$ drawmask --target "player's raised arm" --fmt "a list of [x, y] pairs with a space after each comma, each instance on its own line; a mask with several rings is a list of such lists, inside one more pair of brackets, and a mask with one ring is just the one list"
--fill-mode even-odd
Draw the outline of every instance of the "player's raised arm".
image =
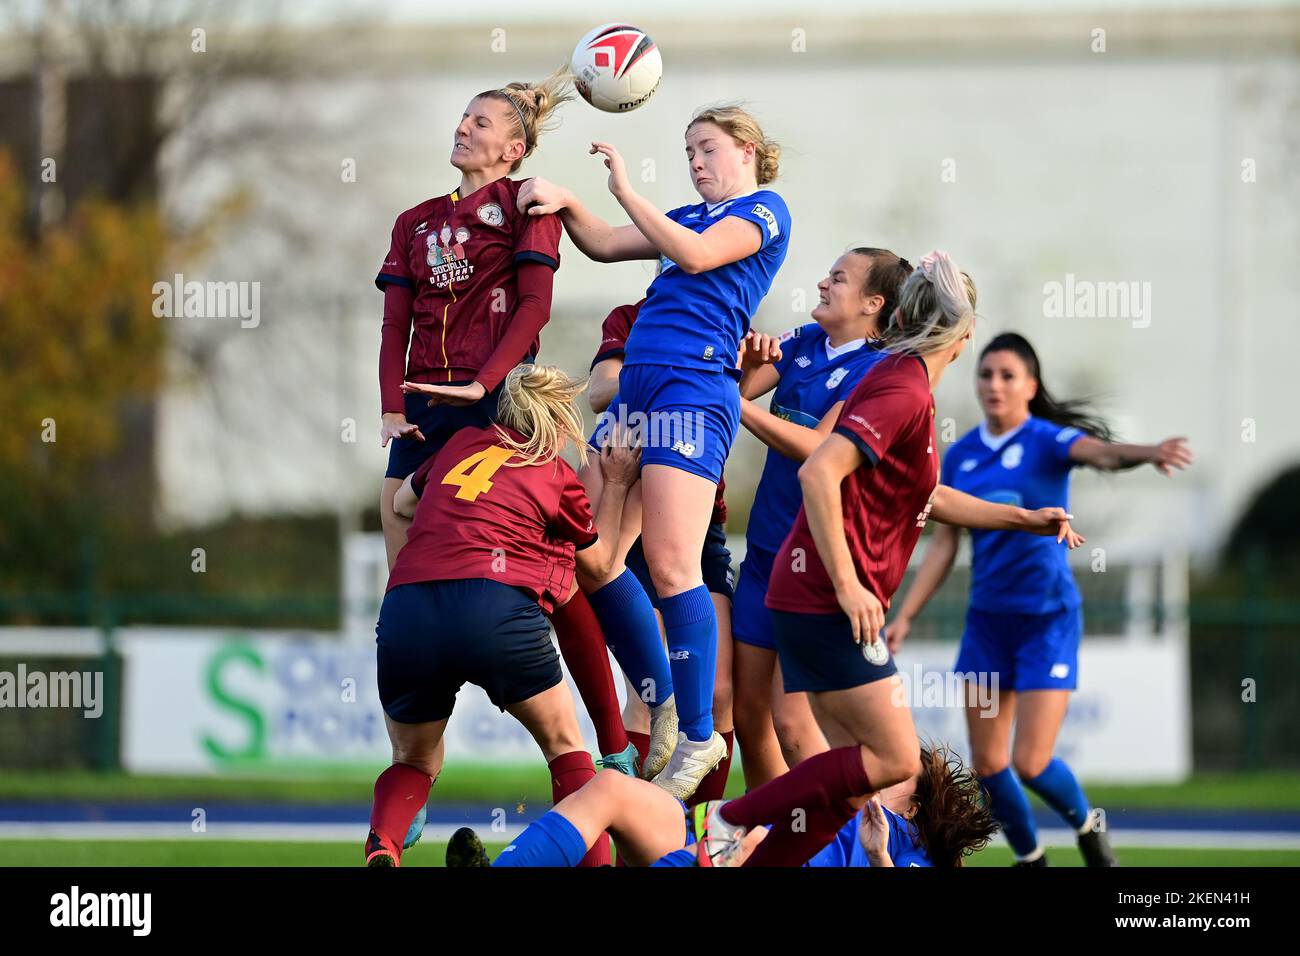
[[988, 530], [1021, 531], [1044, 536], [1056, 536], [1058, 542], [1064, 542], [1073, 550], [1086, 540], [1071, 528], [1069, 522], [1074, 517], [1061, 507], [1048, 507], [1032, 510], [986, 501], [944, 485], [938, 485], [931, 499], [930, 517], [939, 522], [960, 527]]
[[1184, 437], [1173, 437], [1154, 445], [1143, 445], [1111, 443], [1086, 434], [1070, 446], [1070, 458], [1073, 462], [1107, 471], [1117, 471], [1135, 468], [1150, 463], [1165, 476], [1172, 476], [1174, 469], [1183, 470], [1192, 464], [1194, 456]]
[[657, 259], [660, 253], [635, 225], [613, 226], [589, 210], [576, 195], [566, 188], [538, 177], [527, 181], [521, 186], [517, 201], [519, 211], [531, 215], [558, 214], [570, 239], [585, 256], [597, 262], [613, 262], [642, 259]]

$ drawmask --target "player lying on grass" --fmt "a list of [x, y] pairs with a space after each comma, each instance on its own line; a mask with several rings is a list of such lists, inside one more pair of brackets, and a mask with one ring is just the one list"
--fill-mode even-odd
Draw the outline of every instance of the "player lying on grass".
[[[686, 867], [714, 865], [697, 841], [714, 802], [690, 810], [662, 789], [607, 770], [531, 825], [491, 863], [475, 833], [466, 827], [456, 832], [447, 847], [447, 866], [507, 866], [552, 867], [577, 865], [592, 844], [607, 831], [613, 834], [620, 859], [632, 866]], [[858, 817], [846, 823], [833, 841], [803, 865], [818, 867], [961, 866], [965, 856], [983, 847], [998, 827], [983, 806], [978, 779], [945, 746], [921, 747], [921, 768], [915, 776], [872, 796]], [[735, 834], [731, 853], [717, 856], [717, 865], [741, 866], [767, 834], [766, 827]]]
[[585, 458], [581, 418], [573, 402], [586, 383], [569, 379], [559, 368], [522, 365], [506, 376], [497, 425], [461, 430], [416, 472], [412, 482], [422, 494], [406, 542], [395, 561], [377, 624], [378, 689], [393, 750], [393, 764], [377, 779], [366, 854], [368, 865], [398, 866], [402, 844], [442, 765], [442, 739], [460, 687], [468, 681], [482, 687], [496, 706], [511, 713], [533, 735], [549, 764], [555, 801], [575, 791], [596, 774], [583, 743], [573, 701], [563, 678], [544, 613], [573, 594], [575, 573], [597, 578], [608, 571], [628, 487], [637, 479], [637, 452], [611, 445], [601, 452], [606, 481], [597, 524], [575, 470], [558, 456], [571, 441]]

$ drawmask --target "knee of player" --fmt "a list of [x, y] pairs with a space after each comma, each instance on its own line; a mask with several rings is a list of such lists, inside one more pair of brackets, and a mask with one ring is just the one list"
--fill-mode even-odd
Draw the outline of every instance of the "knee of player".
[[625, 782], [632, 779], [619, 771], [611, 769], [601, 769], [587, 785], [595, 794], [613, 794], [618, 792]]
[[1016, 774], [1022, 779], [1032, 779], [1043, 773], [1051, 759], [1051, 753], [1045, 754], [1031, 751], [1015, 752], [1013, 759], [1013, 764]]

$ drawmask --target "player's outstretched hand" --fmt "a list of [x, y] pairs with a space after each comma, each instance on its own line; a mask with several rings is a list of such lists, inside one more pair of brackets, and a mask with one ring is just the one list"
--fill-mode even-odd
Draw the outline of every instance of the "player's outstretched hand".
[[593, 141], [590, 150], [591, 154], [601, 154], [605, 157], [604, 161], [605, 165], [610, 171], [608, 182], [609, 191], [616, 197], [622, 196], [632, 191], [630, 182], [627, 176], [624, 161], [617, 149], [611, 144]]
[[606, 482], [630, 487], [638, 480], [640, 472], [640, 445], [629, 440], [625, 432], [616, 426], [610, 431], [600, 453], [600, 467]]
[[888, 648], [892, 655], [896, 655], [901, 648], [902, 644], [910, 632], [911, 620], [900, 616], [891, 621], [885, 628], [885, 637]]
[[1024, 512], [1025, 522], [1024, 530], [1043, 536], [1055, 536], [1058, 543], [1064, 542], [1071, 551], [1078, 547], [1087, 540], [1070, 526], [1070, 522], [1074, 517], [1063, 509], [1056, 506]]
[[425, 383], [402, 382], [402, 392], [424, 394], [429, 396], [428, 405], [445, 404], [457, 406], [469, 406], [479, 401], [487, 394], [484, 386], [477, 382], [461, 386], [434, 385]]
[[534, 216], [555, 213], [566, 207], [570, 198], [568, 190], [540, 177], [534, 177], [523, 182], [517, 195], [517, 207], [519, 212]]
[[1192, 462], [1194, 457], [1185, 437], [1174, 437], [1165, 440], [1156, 446], [1156, 454], [1152, 462], [1153, 466], [1164, 475], [1171, 476], [1175, 468], [1182, 470], [1188, 467]]
[[408, 421], [403, 413], [383, 413], [380, 435], [381, 439], [381, 447], [386, 447], [390, 440], [411, 437], [423, 442], [425, 438], [417, 425]]
[[874, 644], [881, 639], [880, 634], [884, 626], [884, 610], [877, 597], [855, 578], [841, 588], [837, 588], [836, 594], [839, 604], [851, 623], [855, 643], [860, 644], [864, 641]]
[[859, 839], [873, 867], [880, 865], [888, 856], [889, 826], [882, 806], [877, 796], [872, 796], [862, 810], [859, 832]]
[[741, 369], [753, 369], [779, 361], [783, 355], [778, 337], [759, 332], [755, 330], [751, 330], [741, 341], [739, 349]]

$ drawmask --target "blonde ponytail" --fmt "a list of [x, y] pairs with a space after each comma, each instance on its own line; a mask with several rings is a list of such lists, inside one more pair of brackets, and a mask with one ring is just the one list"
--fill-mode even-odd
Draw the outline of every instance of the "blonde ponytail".
[[484, 91], [478, 97], [490, 97], [503, 100], [512, 106], [515, 121], [512, 132], [524, 140], [525, 152], [512, 166], [510, 172], [515, 172], [536, 147], [540, 135], [554, 128], [549, 121], [559, 106], [572, 99], [571, 74], [567, 67], [561, 67], [538, 83], [520, 82], [511, 83], [500, 89]]
[[[498, 402], [498, 432], [504, 444], [515, 449], [520, 458], [509, 461], [508, 467], [524, 467], [549, 462], [559, 455], [570, 440], [577, 446], [579, 458], [585, 465], [587, 448], [583, 435], [582, 417], [573, 401], [588, 387], [587, 379], [574, 380], [558, 367], [524, 364], [513, 369], [506, 378]], [[525, 442], [516, 441], [502, 429], [502, 424], [525, 436]]]
[[891, 352], [913, 353], [922, 355], [947, 349], [955, 345], [969, 334], [974, 324], [977, 295], [975, 284], [969, 275], [959, 270], [946, 253], [936, 250], [922, 258], [903, 286], [895, 316], [891, 316], [885, 331], [885, 348]]

